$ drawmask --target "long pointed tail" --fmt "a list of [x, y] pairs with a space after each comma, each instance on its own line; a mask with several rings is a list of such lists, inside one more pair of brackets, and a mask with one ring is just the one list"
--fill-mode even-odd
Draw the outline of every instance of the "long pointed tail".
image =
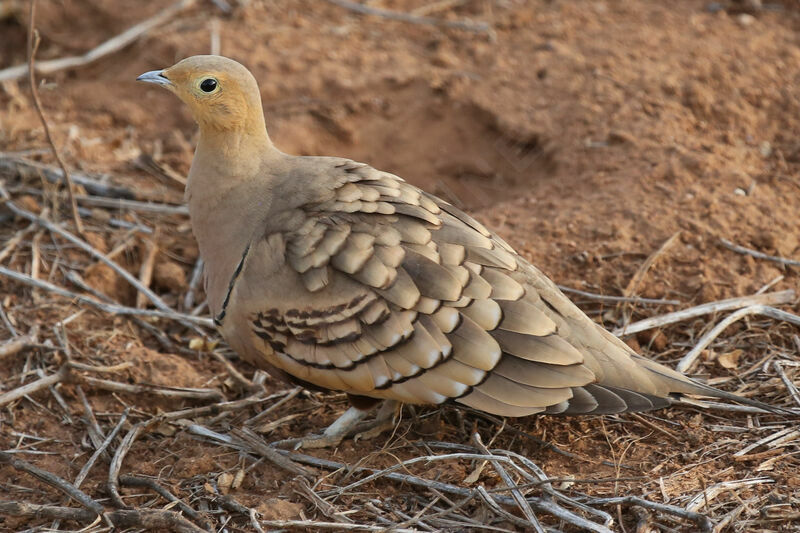
[[686, 376], [654, 362], [638, 356], [636, 360], [651, 372], [670, 382], [670, 388], [674, 394], [681, 395], [687, 394], [704, 396], [732, 401], [744, 405], [755, 407], [774, 414], [796, 417], [800, 416], [800, 411], [775, 406], [714, 388], [696, 381]]

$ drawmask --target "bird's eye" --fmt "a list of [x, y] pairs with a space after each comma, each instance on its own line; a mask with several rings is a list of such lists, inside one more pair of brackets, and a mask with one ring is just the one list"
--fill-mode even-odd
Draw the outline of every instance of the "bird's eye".
[[207, 78], [202, 80], [200, 84], [200, 89], [204, 92], [209, 93], [213, 92], [217, 88], [218, 84], [217, 80], [213, 78]]

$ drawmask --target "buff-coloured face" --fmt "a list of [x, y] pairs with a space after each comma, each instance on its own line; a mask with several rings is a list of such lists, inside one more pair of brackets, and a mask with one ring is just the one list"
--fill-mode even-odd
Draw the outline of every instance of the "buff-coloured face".
[[[171, 67], [158, 71], [151, 71], [139, 76], [136, 80], [157, 84], [173, 92], [185, 103], [189, 106], [196, 121], [203, 127], [225, 130], [234, 129], [244, 125], [250, 112], [249, 98], [255, 83], [248, 71], [241, 65], [231, 60], [214, 56], [195, 56], [183, 60]], [[257, 96], [257, 86], [255, 90]]]

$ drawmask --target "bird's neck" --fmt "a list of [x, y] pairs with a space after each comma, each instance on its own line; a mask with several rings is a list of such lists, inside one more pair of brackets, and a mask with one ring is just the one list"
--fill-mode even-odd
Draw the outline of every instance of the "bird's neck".
[[269, 203], [269, 181], [265, 179], [273, 159], [279, 159], [282, 154], [273, 145], [264, 128], [260, 131], [223, 131], [202, 127], [186, 188], [186, 199], [188, 203], [193, 231], [198, 242], [201, 256], [206, 260], [208, 272], [213, 274], [208, 278], [206, 289], [212, 311], [218, 313], [231, 278], [241, 255], [250, 240], [253, 228], [257, 227]]
[[213, 161], [204, 161], [203, 163], [224, 170], [224, 176], [249, 176], [253, 174], [262, 160], [277, 151], [268, 135], [262, 119], [261, 124], [247, 125], [241, 128], [221, 130], [213, 127], [201, 127], [196, 154], [213, 154]]

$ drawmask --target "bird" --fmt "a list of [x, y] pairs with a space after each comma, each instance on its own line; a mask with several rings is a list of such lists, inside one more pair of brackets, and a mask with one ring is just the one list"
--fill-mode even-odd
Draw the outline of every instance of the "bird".
[[346, 392], [352, 406], [321, 434], [300, 440], [301, 447], [334, 446], [354, 431], [376, 404], [386, 400], [375, 421], [379, 432], [401, 404], [439, 405], [449, 403], [503, 417], [522, 417], [537, 414], [587, 415], [645, 411], [667, 407], [683, 395], [702, 395], [765, 407], [762, 403], [712, 388], [640, 355], [583, 313], [551, 280], [493, 232], [464, 211], [390, 173], [347, 158], [291, 155], [278, 150], [267, 132], [258, 83], [246, 67], [227, 57], [205, 55], [188, 57], [168, 68], [143, 73], [137, 80], [162, 86], [184, 101], [199, 127], [199, 135], [185, 190], [192, 230], [205, 264], [204, 282], [209, 308], [223, 338], [242, 359], [278, 377], [309, 388]]

